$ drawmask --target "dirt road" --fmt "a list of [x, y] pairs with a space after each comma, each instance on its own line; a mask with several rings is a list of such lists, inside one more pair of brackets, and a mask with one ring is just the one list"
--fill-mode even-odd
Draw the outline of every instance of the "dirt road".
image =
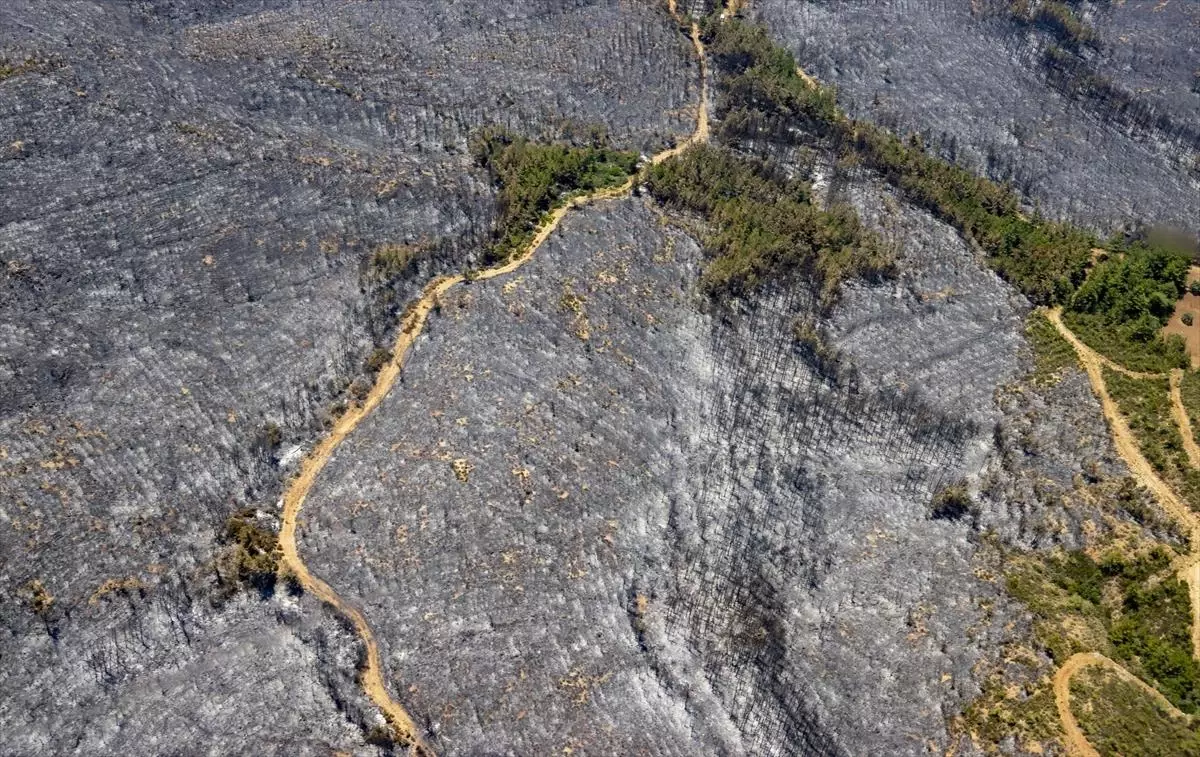
[[[337, 420], [329, 434], [318, 443], [302, 461], [299, 473], [288, 485], [283, 497], [282, 522], [279, 539], [283, 567], [292, 573], [303, 588], [350, 620], [366, 647], [367, 655], [360, 677], [365, 693], [380, 708], [398, 740], [409, 746], [411, 753], [418, 755], [434, 754], [410, 715], [388, 690], [376, 639], [363, 612], [342, 598], [335, 590], [309, 570], [299, 553], [297, 536], [302, 508], [319, 475], [339, 446], [388, 395], [400, 374], [410, 349], [423, 330], [429, 314], [447, 291], [465, 280], [463, 275], [434, 279], [424, 289], [421, 296], [407, 311], [392, 351], [393, 357], [378, 373], [374, 384], [363, 402], [352, 407]], [[481, 272], [474, 279], [485, 280], [513, 272], [529, 260], [571, 210], [596, 202], [622, 197], [630, 192], [636, 181], [635, 176], [620, 185], [571, 198], [551, 213], [522, 252], [505, 263]], [[679, 145], [654, 155], [651, 164], [658, 164], [709, 138], [707, 61], [698, 25], [691, 23], [691, 39], [700, 64], [700, 90], [695, 131]], [[673, 0], [669, 5], [673, 16], [680, 20]]]

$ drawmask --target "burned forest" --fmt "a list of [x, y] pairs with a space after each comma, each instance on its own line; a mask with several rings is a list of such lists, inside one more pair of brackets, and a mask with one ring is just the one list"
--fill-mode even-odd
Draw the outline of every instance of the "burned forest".
[[0, 15], [0, 755], [1182, 755], [1200, 753], [1200, 318], [1200, 5], [1174, 0], [541, 0], [509, 5], [473, 0], [8, 0]]

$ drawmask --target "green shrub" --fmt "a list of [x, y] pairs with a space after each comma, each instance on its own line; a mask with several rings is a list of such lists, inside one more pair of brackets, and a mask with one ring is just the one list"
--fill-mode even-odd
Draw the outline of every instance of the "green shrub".
[[1073, 49], [1077, 49], [1085, 45], [1096, 45], [1098, 41], [1095, 31], [1078, 17], [1073, 9], [1065, 3], [1054, 0], [1043, 0], [1033, 15], [1033, 21], [1050, 32], [1063, 44]]
[[1190, 631], [1191, 625], [1191, 609], [1187, 585], [1176, 578], [1169, 578], [1154, 585], [1131, 586], [1125, 598], [1121, 617], [1114, 622], [1110, 631], [1110, 639], [1121, 658], [1131, 662], [1178, 707], [1185, 712], [1194, 713], [1200, 709], [1200, 664], [1192, 656]]
[[488, 253], [489, 262], [506, 260], [523, 249], [532, 238], [539, 223], [566, 196], [619, 185], [636, 171], [638, 154], [594, 145], [540, 144], [500, 129], [489, 129], [481, 132], [472, 142], [472, 154], [488, 171], [500, 189], [499, 218]]
[[1084, 552], [1079, 549], [1051, 558], [1048, 563], [1049, 574], [1054, 583], [1069, 592], [1097, 605], [1101, 603], [1101, 591], [1104, 578], [1104, 574], [1099, 566]]
[[970, 497], [965, 483], [957, 483], [941, 488], [933, 497], [930, 506], [930, 518], [937, 520], [960, 520], [964, 517], [974, 513], [977, 509]]
[[1104, 576], [1120, 578], [1123, 589], [1127, 589], [1131, 585], [1140, 583], [1165, 570], [1171, 565], [1172, 557], [1171, 551], [1161, 545], [1157, 545], [1146, 553], [1134, 558], [1129, 557], [1117, 549], [1103, 556], [1098, 568]]
[[393, 353], [389, 350], [385, 348], [377, 348], [364, 360], [364, 370], [371, 375], [377, 374], [393, 357]]
[[282, 430], [278, 425], [272, 421], [268, 421], [262, 425], [261, 436], [263, 443], [268, 449], [273, 450], [279, 447], [282, 442]]
[[0, 82], [27, 73], [38, 71], [45, 71], [62, 64], [58, 61], [36, 55], [23, 58], [20, 61], [0, 58]]
[[792, 333], [799, 351], [818, 372], [822, 376], [829, 378], [835, 378], [840, 361], [840, 356], [837, 350], [828, 344], [822, 336], [815, 320], [810, 317], [797, 317], [792, 323]]
[[432, 246], [425, 244], [411, 244], [407, 245], [391, 244], [384, 244], [375, 248], [370, 259], [370, 268], [375, 275], [383, 279], [389, 279], [409, 271], [415, 262], [430, 252]]
[[222, 540], [230, 546], [218, 561], [217, 570], [220, 583], [229, 593], [239, 584], [255, 588], [264, 593], [268, 593], [274, 589], [280, 556], [277, 534], [257, 524], [253, 510], [242, 510], [230, 516], [226, 522]]

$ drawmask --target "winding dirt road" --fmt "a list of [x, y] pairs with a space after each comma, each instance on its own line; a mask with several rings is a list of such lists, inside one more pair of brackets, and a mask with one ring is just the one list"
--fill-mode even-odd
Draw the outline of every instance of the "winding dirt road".
[[[1178, 576], [1188, 584], [1192, 610], [1192, 634], [1193, 656], [1200, 659], [1200, 519], [1157, 474], [1141, 452], [1135, 437], [1108, 391], [1103, 375], [1103, 367], [1136, 379], [1169, 379], [1172, 414], [1180, 433], [1190, 464], [1200, 470], [1200, 448], [1193, 436], [1190, 420], [1182, 401], [1180, 388], [1183, 372], [1177, 369], [1168, 374], [1134, 371], [1100, 354], [1081, 341], [1062, 321], [1061, 307], [1047, 311], [1047, 316], [1062, 337], [1072, 345], [1100, 402], [1117, 450], [1136, 480], [1153, 493], [1167, 514], [1183, 526], [1190, 539], [1190, 553], [1177, 560], [1172, 567]], [[1116, 671], [1121, 678], [1137, 685], [1171, 713], [1190, 719], [1157, 690], [1108, 657], [1095, 652], [1075, 654], [1054, 673], [1053, 688], [1057, 710], [1064, 729], [1069, 753], [1083, 757], [1100, 757], [1087, 740], [1070, 708], [1070, 680], [1079, 671], [1091, 666], [1107, 666]], [[724, 17], [735, 15], [746, 3], [740, 0], [728, 0]], [[810, 86], [817, 87], [818, 83], [797, 65], [796, 73]], [[673, 13], [676, 0], [669, 0]]]
[[[1190, 539], [1190, 553], [1175, 563], [1176, 574], [1188, 584], [1192, 613], [1191, 636], [1194, 656], [1200, 659], [1200, 519], [1159, 476], [1142, 454], [1134, 436], [1107, 389], [1102, 368], [1106, 367], [1134, 378], [1169, 378], [1173, 418], [1178, 426], [1190, 463], [1200, 469], [1200, 450], [1192, 437], [1190, 420], [1183, 405], [1180, 390], [1182, 371], [1173, 371], [1168, 375], [1131, 371], [1101, 355], [1081, 341], [1062, 321], [1060, 307], [1047, 311], [1047, 316], [1062, 337], [1072, 345], [1089, 378], [1093, 391], [1099, 399], [1116, 448], [1134, 478], [1153, 493], [1167, 514], [1183, 526]], [[1105, 665], [1117, 671], [1122, 678], [1135, 683], [1175, 714], [1184, 715], [1158, 691], [1106, 656], [1094, 652], [1075, 654], [1055, 672], [1053, 683], [1056, 706], [1065, 732], [1069, 753], [1083, 757], [1098, 757], [1098, 753], [1086, 739], [1070, 707], [1070, 680], [1079, 670], [1096, 665]]]
[[[409, 745], [411, 755], [434, 755], [406, 708], [389, 693], [376, 638], [363, 612], [340, 596], [335, 590], [309, 570], [299, 553], [297, 538], [300, 512], [319, 475], [339, 446], [386, 397], [400, 374], [410, 349], [423, 330], [429, 314], [447, 291], [466, 280], [462, 274], [434, 279], [424, 289], [420, 297], [406, 312], [392, 350], [393, 357], [378, 373], [374, 384], [362, 404], [353, 406], [338, 418], [331, 431], [304, 458], [297, 476], [288, 484], [282, 500], [282, 522], [279, 537], [283, 569], [289, 571], [305, 591], [315, 596], [351, 621], [356, 633], [365, 645], [367, 656], [359, 677], [365, 693], [378, 706], [400, 742]], [[621, 185], [570, 198], [547, 217], [523, 252], [503, 264], [480, 272], [474, 279], [485, 280], [513, 272], [529, 260], [571, 210], [596, 202], [622, 197], [631, 191], [640, 175], [629, 179]], [[694, 133], [678, 145], [654, 155], [650, 164], [656, 165], [709, 138], [707, 58], [698, 25], [692, 22], [691, 38], [700, 66], [700, 92]], [[671, 14], [683, 24], [674, 0], [668, 0]]]

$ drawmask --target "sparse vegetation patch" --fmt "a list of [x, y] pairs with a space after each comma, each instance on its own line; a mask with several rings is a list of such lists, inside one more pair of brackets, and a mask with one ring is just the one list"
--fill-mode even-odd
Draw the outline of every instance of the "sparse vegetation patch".
[[1084, 671], [1071, 681], [1072, 708], [1087, 739], [1103, 755], [1177, 755], [1200, 756], [1200, 737], [1195, 726], [1172, 714], [1134, 683], [1121, 679], [1116, 672], [1104, 667], [1093, 667]]
[[841, 283], [851, 278], [880, 276], [890, 271], [893, 261], [876, 238], [863, 228], [852, 209], [840, 206], [822, 210], [811, 203], [808, 184], [781, 176], [766, 163], [737, 155], [724, 147], [698, 146], [672, 160], [651, 168], [646, 181], [655, 197], [668, 207], [701, 215], [711, 226], [704, 240], [709, 259], [703, 274], [703, 286], [712, 294], [743, 294], [782, 274], [799, 272], [818, 280], [823, 303], [831, 304]]
[[957, 521], [975, 514], [977, 509], [969, 494], [966, 483], [960, 482], [942, 488], [933, 496], [930, 506], [930, 517], [935, 520], [952, 520]]
[[1200, 472], [1191, 466], [1178, 429], [1171, 415], [1169, 388], [1166, 379], [1136, 379], [1105, 368], [1104, 377], [1110, 393], [1126, 418], [1144, 456], [1174, 490], [1194, 508], [1200, 509]]
[[218, 560], [217, 569], [220, 585], [228, 595], [233, 593], [239, 586], [251, 587], [265, 594], [274, 590], [281, 555], [276, 532], [259, 525], [254, 510], [242, 510], [230, 516], [226, 522], [222, 539], [229, 546]]
[[1033, 310], [1027, 318], [1025, 333], [1033, 351], [1034, 367], [1032, 379], [1034, 383], [1043, 386], [1056, 382], [1066, 368], [1079, 364], [1074, 348], [1059, 333], [1043, 312]]

